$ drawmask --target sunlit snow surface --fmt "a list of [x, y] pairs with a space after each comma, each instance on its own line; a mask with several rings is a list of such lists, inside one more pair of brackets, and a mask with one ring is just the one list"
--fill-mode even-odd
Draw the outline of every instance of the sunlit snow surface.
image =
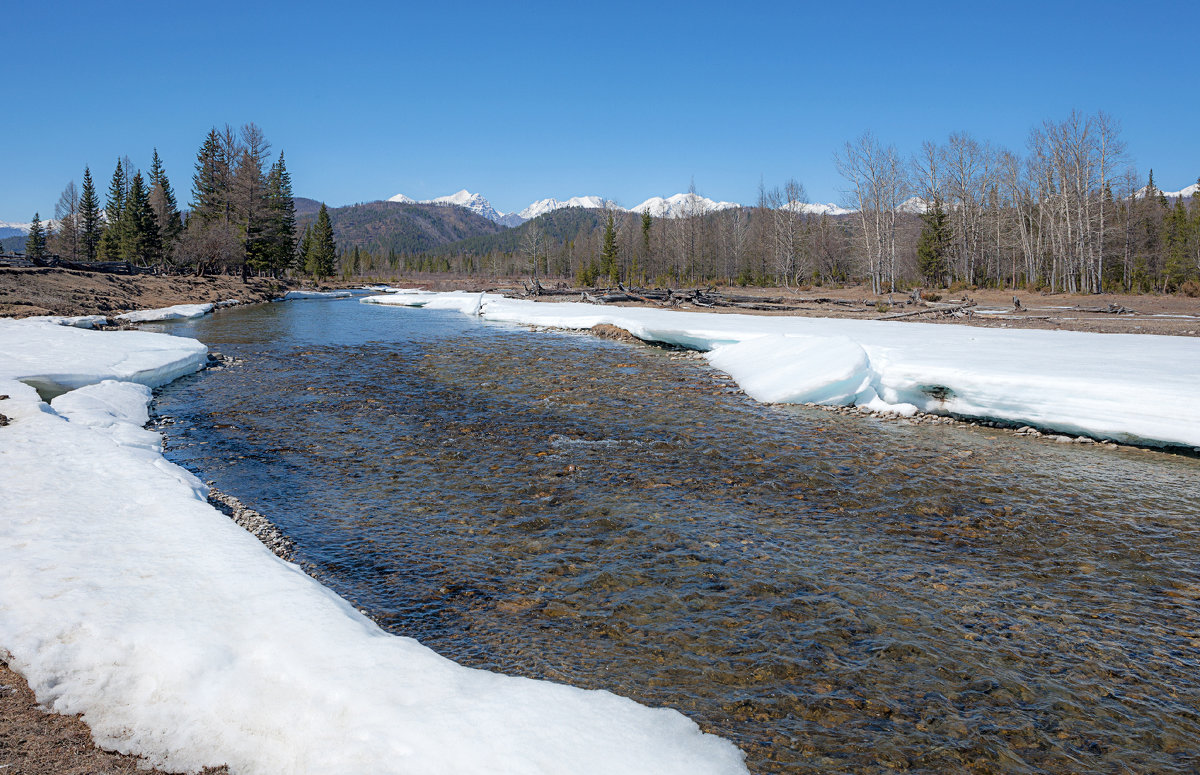
[[161, 308], [135, 311], [118, 315], [115, 319], [129, 322], [150, 322], [179, 319], [184, 319], [200, 317], [213, 311], [215, 305], [210, 303], [202, 304], [182, 304]]
[[[149, 388], [202, 366], [206, 348], [193, 340], [145, 332], [90, 332], [49, 323], [0, 320], [0, 411], [10, 420], [0, 433], [0, 646], [43, 703], [61, 713], [81, 713], [100, 744], [172, 769], [187, 770], [224, 763], [235, 773], [744, 773], [741, 752], [671, 709], [651, 709], [615, 695], [461, 667], [408, 638], [388, 635], [330, 591], [276, 556], [204, 500], [204, 487], [192, 475], [162, 458], [159, 435], [144, 429]], [[79, 388], [58, 396], [49, 406], [21, 379]]]
[[290, 290], [281, 299], [286, 300], [312, 299], [327, 298], [347, 298], [353, 295], [349, 290], [325, 291], [314, 291]]
[[460, 310], [492, 321], [576, 329], [611, 323], [640, 338], [705, 351], [713, 365], [731, 374], [748, 394], [759, 401], [864, 406], [908, 415], [918, 410], [1014, 422], [1070, 433], [1143, 444], [1200, 447], [1200, 340], [1189, 337], [1102, 334], [840, 319], [700, 313], [568, 303], [539, 303], [486, 294], [450, 293], [396, 294], [362, 298], [367, 303]]

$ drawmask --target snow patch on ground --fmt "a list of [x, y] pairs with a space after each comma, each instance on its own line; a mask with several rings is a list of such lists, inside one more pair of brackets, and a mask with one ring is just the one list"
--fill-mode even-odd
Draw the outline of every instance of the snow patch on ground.
[[353, 295], [350, 290], [324, 291], [314, 291], [290, 290], [282, 297], [282, 300], [314, 299], [327, 298], [347, 298]]
[[56, 394], [108, 379], [131, 381], [155, 387], [202, 368], [207, 361], [207, 348], [198, 341], [141, 331], [96, 332], [39, 321], [0, 319], [0, 379], [17, 379], [49, 394]]
[[[207, 350], [197, 341], [147, 332], [90, 332], [49, 323], [0, 320], [0, 411], [10, 420], [0, 433], [0, 646], [46, 706], [59, 713], [82, 713], [99, 745], [144, 756], [152, 765], [182, 771], [226, 763], [234, 773], [318, 772], [323, 773], [745, 773], [742, 753], [672, 709], [651, 709], [615, 695], [461, 667], [408, 638], [388, 635], [342, 599], [269, 550], [205, 501], [203, 484], [162, 457], [159, 435], [144, 429], [151, 386], [201, 367]], [[45, 404], [27, 383], [52, 378], [75, 389]]]
[[[749, 394], [764, 401], [857, 405], [904, 414], [920, 411], [1018, 423], [1072, 434], [1139, 444], [1200, 447], [1200, 403], [1194, 399], [1200, 381], [1200, 340], [1189, 337], [1020, 330], [904, 322], [703, 313], [571, 303], [538, 303], [486, 294], [477, 313], [489, 321], [584, 330], [604, 322], [624, 329], [641, 339], [710, 352], [713, 365], [728, 371]], [[457, 310], [470, 315], [479, 294], [425, 294], [365, 298], [365, 302]]]
[[161, 308], [135, 311], [115, 316], [116, 319], [128, 322], [151, 322], [180, 319], [188, 319], [200, 317], [213, 311], [215, 305], [211, 303], [203, 304], [182, 304]]
[[95, 329], [108, 323], [108, 317], [101, 315], [87, 315], [85, 316], [38, 316], [23, 318], [25, 322], [46, 322], [64, 326], [88, 329]]

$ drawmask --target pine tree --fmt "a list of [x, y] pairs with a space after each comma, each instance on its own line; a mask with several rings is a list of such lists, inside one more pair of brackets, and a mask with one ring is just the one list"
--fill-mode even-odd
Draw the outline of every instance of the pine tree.
[[312, 250], [313, 240], [313, 225], [309, 224], [305, 228], [304, 232], [298, 246], [298, 254], [300, 258], [304, 263], [303, 270], [308, 273], [307, 258]]
[[118, 226], [118, 255], [124, 260], [141, 264], [150, 264], [159, 260], [159, 232], [154, 211], [150, 204], [148, 191], [141, 173], [137, 172], [131, 179], [130, 188]]
[[83, 257], [88, 261], [95, 261], [99, 250], [102, 230], [102, 225], [98, 201], [93, 181], [90, 172], [90, 168], [85, 167], [82, 190], [79, 206], [80, 224], [80, 240]]
[[604, 234], [600, 260], [601, 274], [608, 277], [610, 284], [614, 285], [619, 282], [619, 269], [617, 261], [617, 254], [616, 235], [613, 215], [609, 213], [607, 219]]
[[178, 208], [177, 200], [156, 149], [154, 149], [150, 174], [150, 183], [149, 202], [154, 214], [157, 230], [156, 240], [158, 244], [161, 261], [168, 262], [173, 258], [175, 245], [179, 239], [183, 229], [182, 218]]
[[269, 209], [269, 224], [266, 235], [270, 245], [270, 257], [269, 264], [273, 274], [277, 276], [291, 268], [296, 252], [295, 225], [295, 209], [290, 175], [286, 168], [283, 152], [272, 166], [268, 176], [267, 193]]
[[948, 269], [947, 257], [951, 248], [952, 238], [949, 222], [949, 217], [944, 210], [940, 198], [934, 198], [932, 206], [920, 216], [924, 224], [916, 248], [919, 271], [927, 283], [936, 287], [944, 285]]
[[105, 260], [121, 260], [119, 226], [124, 210], [127, 187], [128, 170], [125, 169], [121, 159], [118, 159], [110, 184], [108, 198], [104, 212], [104, 217], [106, 225], [101, 236], [99, 252]]
[[306, 253], [305, 270], [317, 280], [332, 276], [335, 270], [337, 255], [332, 226], [325, 204], [323, 202], [310, 236], [305, 234], [309, 244]]
[[30, 225], [30, 229], [26, 241], [25, 253], [30, 258], [43, 258], [46, 254], [46, 233], [40, 220], [39, 213], [35, 213]]
[[222, 219], [226, 211], [226, 200], [229, 194], [223, 185], [227, 176], [228, 162], [224, 155], [217, 130], [212, 127], [198, 153], [193, 180], [191, 211], [191, 218], [199, 218], [202, 223], [212, 223]]
[[241, 151], [233, 178], [233, 202], [236, 221], [244, 240], [246, 259], [243, 275], [251, 268], [259, 273], [271, 265], [272, 247], [268, 238], [270, 227], [270, 218], [267, 175], [264, 167], [269, 146], [261, 130], [251, 122], [242, 128]]
[[1163, 222], [1164, 271], [1166, 276], [1164, 286], [1166, 290], [1175, 290], [1192, 277], [1193, 269], [1189, 248], [1189, 238], [1190, 226], [1187, 211], [1181, 196]]

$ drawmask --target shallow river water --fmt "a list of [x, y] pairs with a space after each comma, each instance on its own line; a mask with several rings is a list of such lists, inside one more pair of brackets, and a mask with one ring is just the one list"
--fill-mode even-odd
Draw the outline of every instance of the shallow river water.
[[270, 517], [295, 542], [300, 563], [390, 631], [411, 636], [466, 665], [612, 691], [650, 705], [673, 707], [742, 747], [754, 772], [1197, 772], [1200, 762], [1200, 460], [1166, 454], [1039, 442], [982, 428], [913, 426], [794, 407], [756, 405], [703, 362], [661, 349], [490, 324], [447, 312], [375, 307], [339, 300], [294, 302], [230, 310], [163, 329], [194, 336], [241, 364], [188, 377], [160, 391], [156, 412], [170, 418], [168, 456]]

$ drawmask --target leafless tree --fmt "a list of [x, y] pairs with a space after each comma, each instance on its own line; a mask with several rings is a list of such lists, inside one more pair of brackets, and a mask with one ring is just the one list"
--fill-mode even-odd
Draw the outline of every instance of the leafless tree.
[[75, 182], [71, 181], [64, 189], [55, 206], [55, 218], [56, 226], [52, 237], [49, 241], [52, 252], [73, 261], [80, 259], [79, 210], [79, 195]]

